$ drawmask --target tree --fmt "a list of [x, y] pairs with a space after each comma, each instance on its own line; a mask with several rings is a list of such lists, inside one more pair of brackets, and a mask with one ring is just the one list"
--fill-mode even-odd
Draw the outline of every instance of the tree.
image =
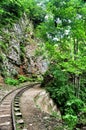
[[[44, 81], [42, 84], [50, 94], [50, 95], [60, 108], [62, 115], [64, 115], [63, 119], [68, 122], [68, 128], [73, 129], [74, 129], [76, 122], [77, 124], [78, 114], [83, 113], [82, 109], [85, 105], [85, 110], [86, 108], [86, 80], [86, 4], [81, 0], [53, 0], [49, 1], [49, 2], [47, 6], [47, 13], [45, 17], [45, 21], [38, 26], [37, 29], [38, 36], [44, 39], [45, 45], [45, 51], [47, 52], [50, 63], [48, 70], [45, 74], [44, 77]], [[84, 124], [83, 122], [82, 120], [82, 124]], [[75, 118], [75, 123], [74, 121]]]
[[[84, 68], [81, 64], [83, 57], [84, 55], [85, 57], [85, 49], [86, 31], [86, 22], [85, 18], [86, 14], [86, 4], [84, 4], [82, 0], [57, 0], [52, 0], [48, 3], [47, 10], [48, 14], [46, 16], [45, 22], [40, 25], [37, 30], [39, 32], [40, 32], [39, 29], [40, 29], [42, 33], [38, 35], [42, 37], [52, 45], [52, 46], [57, 45], [57, 50], [59, 54], [61, 59], [59, 64], [67, 72], [72, 74], [72, 82], [75, 87], [75, 90], [76, 96], [79, 96], [80, 86], [80, 80], [82, 73], [83, 75], [83, 69], [85, 72], [85, 66]], [[54, 51], [52, 57], [54, 57], [55, 52]], [[55, 60], [59, 61], [57, 57], [57, 60], [55, 57]], [[83, 45], [83, 49], [82, 47]], [[49, 51], [51, 51], [50, 49]]]
[[1, 6], [0, 11], [0, 24], [3, 25], [11, 24], [15, 22], [24, 14], [22, 13], [26, 13], [29, 19], [33, 21], [34, 26], [38, 25], [39, 23], [43, 22], [45, 14], [45, 10], [40, 6], [36, 4], [38, 3], [34, 0], [28, 0], [30, 1], [26, 0], [6, 0], [4, 1], [0, 1], [0, 8]]
[[18, 17], [19, 19], [24, 11], [24, 8], [23, 7], [19, 1], [20, 0], [14, 1], [16, 0], [6, 0], [4, 1], [0, 1], [0, 22], [1, 26], [9, 24], [10, 24], [14, 23], [12, 22], [18, 20]]

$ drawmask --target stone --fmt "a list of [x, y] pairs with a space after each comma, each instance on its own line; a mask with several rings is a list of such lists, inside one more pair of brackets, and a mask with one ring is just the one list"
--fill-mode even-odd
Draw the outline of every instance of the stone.
[[19, 104], [16, 104], [13, 106], [18, 107], [19, 107]]
[[4, 122], [6, 123], [1, 123], [0, 126], [5, 126], [10, 125], [10, 122]]
[[45, 90], [43, 90], [39, 93], [38, 94], [37, 96], [36, 94], [35, 100], [34, 98], [36, 106], [42, 110], [43, 111], [47, 113], [52, 115], [52, 112], [55, 112], [58, 118], [58, 120], [61, 120], [61, 114], [55, 103], [53, 101], [49, 96], [49, 92], [48, 94]]
[[86, 126], [85, 125], [82, 129], [82, 130], [86, 130]]
[[15, 106], [14, 110], [17, 111], [21, 110], [19, 109], [21, 108], [16, 108]]
[[20, 124], [24, 124], [24, 123], [23, 119], [21, 119], [16, 121], [18, 122], [16, 123]]
[[15, 113], [16, 116], [21, 116], [23, 115], [19, 112]]
[[19, 102], [15, 101], [15, 104], [19, 104]]
[[0, 118], [6, 117], [10, 117], [12, 115], [8, 114], [4, 114], [6, 115], [0, 115]]

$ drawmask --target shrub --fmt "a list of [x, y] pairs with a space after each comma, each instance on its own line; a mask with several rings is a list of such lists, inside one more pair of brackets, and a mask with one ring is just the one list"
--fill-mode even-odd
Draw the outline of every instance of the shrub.
[[0, 41], [0, 48], [4, 51], [6, 51], [7, 45], [3, 42]]
[[79, 120], [79, 124], [81, 124], [86, 125], [86, 106], [82, 108], [80, 113], [78, 114]]
[[14, 1], [8, 0], [10, 1], [6, 0], [3, 2], [0, 1], [0, 8], [1, 6], [0, 13], [0, 24], [5, 25], [9, 24], [10, 23], [11, 24], [16, 20], [21, 17], [22, 14], [24, 10], [23, 7], [19, 1], [20, 0]]
[[63, 118], [65, 122], [68, 126], [70, 129], [68, 130], [73, 130], [75, 126], [76, 125], [78, 120], [77, 116], [76, 116], [69, 114], [65, 114], [67, 115], [63, 116]]
[[4, 57], [1, 53], [0, 56], [0, 62], [3, 62]]
[[6, 84], [13, 85], [15, 86], [19, 84], [19, 81], [15, 79], [11, 78], [6, 78], [5, 81]]
[[28, 78], [23, 75], [19, 75], [18, 78], [19, 82], [22, 83], [28, 81]]
[[50, 94], [50, 95], [54, 100], [60, 107], [63, 106], [65, 106], [65, 104], [70, 98], [71, 97], [74, 95], [73, 88], [73, 86], [72, 85], [68, 85], [67, 82], [67, 74], [64, 72], [56, 65], [57, 66], [50, 66], [49, 70], [47, 71], [44, 77], [44, 84], [41, 85], [43, 85], [47, 88], [46, 89]]
[[67, 101], [66, 106], [66, 112], [69, 113], [71, 113], [67, 111], [71, 110], [71, 112], [74, 112], [72, 114], [78, 115], [78, 114], [84, 106], [84, 102], [82, 100], [75, 97], [76, 98], [70, 99], [71, 100]]
[[29, 2], [27, 8], [27, 14], [31, 21], [32, 19], [33, 22], [35, 27], [42, 22], [43, 22], [45, 17], [46, 13], [44, 9], [42, 9], [42, 7], [37, 5], [36, 1], [32, 0], [30, 1]]
[[[46, 89], [50, 94], [50, 96], [55, 102], [60, 109], [61, 113], [63, 116], [63, 121], [64, 119], [66, 126], [70, 129], [68, 130], [73, 130], [73, 129], [77, 123], [78, 117], [78, 113], [80, 113], [82, 108], [83, 106], [84, 108], [84, 104], [85, 104], [83, 100], [76, 97], [75, 94], [74, 87], [71, 83], [67, 82], [70, 80], [66, 77], [68, 77], [67, 73], [61, 70], [58, 66], [54, 64], [55, 65], [51, 65], [48, 70], [44, 76], [44, 80], [41, 86], [44, 86]], [[80, 119], [81, 121], [82, 123], [82, 120], [81, 119], [85, 122], [85, 117], [84, 119], [85, 115], [83, 118]]]

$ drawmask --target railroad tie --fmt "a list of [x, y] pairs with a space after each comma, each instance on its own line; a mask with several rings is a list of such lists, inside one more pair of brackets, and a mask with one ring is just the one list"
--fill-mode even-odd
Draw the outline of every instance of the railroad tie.
[[16, 111], [20, 111], [20, 108], [15, 107], [14, 110]]
[[15, 115], [17, 116], [21, 116], [23, 115], [19, 112], [16, 112]]
[[3, 122], [5, 123], [0, 123], [0, 126], [7, 126], [11, 124], [10, 122]]
[[24, 123], [23, 119], [21, 119], [16, 121], [18, 122], [16, 123], [20, 124], [24, 124]]
[[11, 115], [10, 114], [6, 114], [4, 115], [0, 115], [0, 118], [7, 117], [11, 117]]

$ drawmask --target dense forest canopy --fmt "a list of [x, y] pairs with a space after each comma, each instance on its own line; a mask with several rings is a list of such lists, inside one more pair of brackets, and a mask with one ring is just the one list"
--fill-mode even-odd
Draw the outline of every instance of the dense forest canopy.
[[26, 13], [29, 19], [33, 22], [35, 35], [38, 38], [43, 42], [43, 46], [38, 50], [38, 54], [46, 56], [46, 54], [49, 61], [49, 66], [47, 72], [43, 75], [44, 77], [42, 84], [50, 94], [50, 95], [58, 105], [61, 111], [62, 115], [62, 117], [67, 124], [68, 128], [66, 129], [71, 130], [73, 130], [76, 126], [81, 125], [86, 125], [86, 4], [84, 0], [45, 0], [47, 1], [41, 0], [29, 0], [4, 0], [0, 1], [0, 28], [12, 26], [13, 24], [14, 23], [18, 21], [18, 19], [22, 17], [24, 13]]
[[23, 14], [25, 12], [26, 12], [29, 18], [29, 19], [33, 20], [34, 24], [36, 23], [34, 22], [38, 22], [36, 24], [41, 22], [42, 21], [43, 21], [45, 15], [45, 11], [43, 10], [41, 6], [39, 6], [38, 2], [37, 2], [33, 0], [28, 0], [30, 1], [26, 0], [3, 0], [5, 1], [0, 1], [0, 22], [1, 26], [3, 25], [12, 24], [12, 23], [17, 21]]
[[[47, 13], [45, 21], [42, 23], [37, 27], [38, 35], [44, 39], [46, 46], [46, 51], [48, 51], [49, 58], [51, 62], [50, 65], [49, 69], [46, 73], [45, 75], [45, 79], [43, 84], [50, 93], [51, 96], [60, 107], [64, 116], [63, 118], [68, 122], [70, 129], [73, 129], [75, 125], [79, 121], [81, 121], [83, 125], [85, 123], [84, 117], [82, 120], [82, 115], [79, 120], [78, 118], [79, 114], [82, 110], [81, 109], [85, 110], [86, 96], [85, 97], [86, 89], [86, 77], [85, 79], [86, 73], [86, 44], [86, 4], [81, 0], [57, 0], [53, 0], [48, 3], [47, 8]], [[48, 84], [47, 82], [48, 78], [50, 82]], [[76, 122], [75, 123], [75, 124], [72, 123]], [[43, 33], [38, 33], [41, 32]]]

